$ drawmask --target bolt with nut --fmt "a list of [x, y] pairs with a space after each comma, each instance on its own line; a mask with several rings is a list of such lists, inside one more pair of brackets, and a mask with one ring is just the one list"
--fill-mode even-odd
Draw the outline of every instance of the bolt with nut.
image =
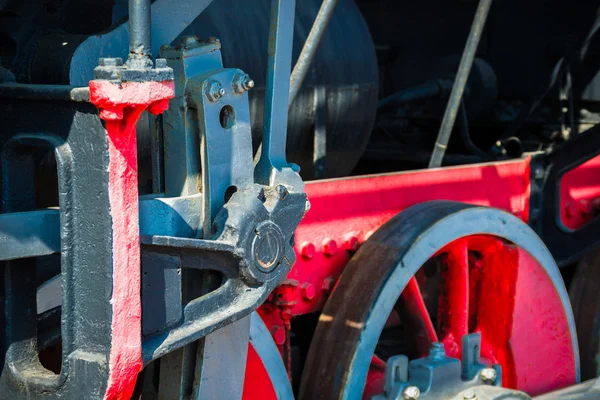
[[497, 373], [495, 369], [493, 368], [487, 367], [489, 368], [483, 368], [480, 373], [480, 376], [484, 383], [489, 384], [494, 384], [497, 378]]
[[213, 102], [216, 101], [222, 97], [225, 93], [225, 91], [222, 86], [220, 82], [216, 81], [212, 81], [208, 83], [205, 94], [209, 101]]
[[236, 93], [243, 93], [251, 89], [255, 86], [255, 82], [250, 78], [248, 74], [237, 74], [233, 80], [232, 85]]
[[407, 400], [417, 400], [420, 396], [420, 391], [418, 387], [414, 386], [408, 386], [403, 390], [402, 394], [404, 399]]

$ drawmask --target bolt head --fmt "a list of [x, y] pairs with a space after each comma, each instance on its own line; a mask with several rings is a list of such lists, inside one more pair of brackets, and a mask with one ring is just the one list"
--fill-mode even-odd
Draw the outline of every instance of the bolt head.
[[480, 376], [484, 383], [489, 384], [494, 384], [497, 378], [497, 373], [495, 369], [493, 368], [483, 368], [480, 373]]
[[241, 94], [251, 89], [255, 86], [255, 82], [250, 78], [248, 74], [237, 74], [234, 78], [232, 84], [233, 87], [236, 92]]
[[205, 93], [209, 101], [213, 102], [219, 99], [225, 94], [225, 90], [223, 88], [220, 82], [214, 81], [213, 81], [208, 84], [206, 89], [206, 93]]
[[316, 250], [315, 245], [309, 242], [305, 242], [301, 244], [300, 249], [301, 256], [306, 259], [310, 259], [315, 256]]
[[403, 390], [402, 394], [404, 399], [407, 400], [415, 400], [419, 398], [420, 396], [420, 391], [418, 387], [414, 386], [408, 386]]
[[463, 392], [463, 399], [466, 400], [474, 400], [476, 399], [476, 395], [474, 391], [470, 389], [469, 389]]
[[326, 255], [331, 256], [332, 256], [338, 251], [338, 247], [336, 241], [332, 239], [326, 239], [323, 243], [323, 251]]
[[353, 235], [349, 235], [351, 236], [348, 236], [345, 244], [346, 249], [350, 251], [355, 251], [359, 249], [360, 243], [358, 237]]
[[100, 58], [99, 61], [99, 66], [122, 66], [123, 62], [122, 58]]
[[278, 185], [276, 189], [277, 189], [278, 196], [280, 200], [284, 200], [285, 198], [289, 193], [286, 187], [282, 185]]
[[540, 166], [541, 167], [537, 167], [534, 171], [534, 178], [540, 180], [544, 178], [545, 173], [544, 168]]
[[443, 360], [446, 358], [446, 354], [445, 349], [443, 343], [437, 342], [436, 342], [432, 344], [432, 345], [429, 352], [429, 359], [439, 361]]
[[306, 300], [311, 300], [315, 297], [316, 293], [316, 290], [314, 285], [309, 283], [307, 283], [303, 285], [302, 290], [303, 298]]
[[157, 58], [155, 61], [155, 68], [166, 68], [168, 67], [167, 62], [167, 60], [163, 58]]

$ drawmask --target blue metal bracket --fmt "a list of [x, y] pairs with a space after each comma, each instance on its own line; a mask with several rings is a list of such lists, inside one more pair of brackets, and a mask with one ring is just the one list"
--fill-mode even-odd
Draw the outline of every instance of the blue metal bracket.
[[286, 160], [286, 147], [290, 82], [295, 12], [295, 0], [272, 0], [271, 15], [271, 28], [269, 36], [268, 64], [264, 118], [261, 155], [255, 170], [255, 178], [258, 183], [269, 185], [283, 184], [291, 187], [297, 191], [303, 191], [304, 184], [298, 174], [299, 170], [296, 166], [290, 165]]

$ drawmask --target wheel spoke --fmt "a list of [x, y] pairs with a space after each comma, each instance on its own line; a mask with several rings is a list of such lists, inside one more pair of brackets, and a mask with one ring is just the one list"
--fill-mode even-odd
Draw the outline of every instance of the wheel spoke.
[[463, 336], [468, 333], [469, 307], [469, 265], [468, 240], [460, 240], [451, 244], [447, 249], [445, 260], [443, 264], [440, 288], [440, 294], [437, 323], [439, 332], [448, 354], [453, 357], [460, 357], [460, 344]]
[[[504, 371], [514, 371], [512, 352], [510, 345], [514, 311], [517, 276], [519, 267], [520, 253], [519, 249], [511, 245], [503, 245], [503, 247], [494, 251], [488, 251], [482, 254], [479, 290], [475, 296], [476, 300], [473, 305], [474, 310], [476, 330], [482, 333], [482, 347], [487, 350], [489, 361], [501, 363]], [[511, 373], [503, 374], [504, 384], [513, 387], [515, 383]]]
[[402, 321], [406, 323], [416, 334], [416, 345], [421, 356], [426, 356], [432, 343], [438, 341], [437, 335], [432, 322], [429, 312], [426, 307], [420, 288], [414, 275], [408, 283], [401, 295], [400, 300], [396, 307]]

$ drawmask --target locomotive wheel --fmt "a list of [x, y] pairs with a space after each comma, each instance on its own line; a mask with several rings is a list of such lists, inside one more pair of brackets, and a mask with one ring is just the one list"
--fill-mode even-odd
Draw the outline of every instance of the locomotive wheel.
[[[442, 341], [449, 356], [460, 358], [462, 336], [472, 332], [481, 332], [481, 359], [502, 365], [503, 386], [520, 389], [533, 395], [575, 383], [579, 380], [579, 357], [573, 316], [565, 287], [555, 262], [542, 242], [528, 226], [516, 217], [499, 210], [444, 201], [435, 201], [411, 207], [387, 222], [361, 247], [348, 264], [321, 314], [303, 371], [300, 393], [300, 399], [354, 399], [367, 398], [383, 391], [385, 365], [375, 352], [385, 326], [392, 326], [395, 314], [404, 330], [399, 336], [411, 344], [406, 348], [416, 350], [412, 358], [424, 356], [432, 341]], [[433, 275], [420, 267], [430, 268], [431, 263], [441, 265], [434, 297], [431, 293], [436, 279], [431, 279], [420, 289], [424, 276]], [[431, 303], [435, 303], [437, 312], [432, 311]]]
[[580, 261], [570, 286], [570, 295], [573, 307], [581, 352], [581, 368], [582, 380], [591, 379], [600, 375], [600, 258], [600, 251], [596, 251], [587, 255]]
[[258, 314], [255, 312], [251, 314], [250, 338], [243, 391], [242, 400], [264, 400], [293, 399], [293, 394], [289, 378], [280, 353], [269, 331]]

